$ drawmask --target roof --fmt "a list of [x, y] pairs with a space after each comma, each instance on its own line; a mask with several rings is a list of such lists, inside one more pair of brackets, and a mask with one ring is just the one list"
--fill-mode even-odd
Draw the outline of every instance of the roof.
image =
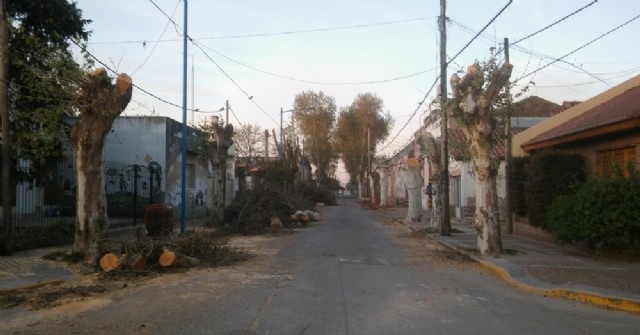
[[531, 96], [518, 101], [513, 104], [513, 116], [522, 117], [549, 117], [555, 115], [561, 111], [561, 106], [537, 96]]
[[[551, 117], [535, 126], [528, 129], [514, 136], [512, 143], [512, 152], [514, 156], [521, 156], [526, 154], [525, 149], [530, 150], [534, 148], [527, 147], [527, 144], [531, 145], [537, 137], [549, 132], [563, 124], [588, 112], [596, 108], [603, 108], [598, 106], [603, 105], [607, 106], [604, 110], [611, 110], [612, 107], [609, 101], [640, 85], [640, 75], [631, 78], [626, 81], [599, 94], [562, 112]], [[555, 133], [554, 137], [560, 135], [560, 133]], [[579, 125], [577, 123], [573, 123], [574, 127]], [[604, 120], [605, 116], [598, 116]], [[539, 143], [537, 139], [534, 143]]]
[[[590, 137], [612, 133], [629, 128], [640, 127], [640, 86], [635, 86], [612, 98], [563, 123], [560, 124], [524, 143], [523, 148], [531, 150], [537, 147], [546, 147], [555, 144], [570, 142]], [[627, 122], [625, 121], [637, 120], [637, 122]], [[590, 131], [600, 129], [598, 132]]]

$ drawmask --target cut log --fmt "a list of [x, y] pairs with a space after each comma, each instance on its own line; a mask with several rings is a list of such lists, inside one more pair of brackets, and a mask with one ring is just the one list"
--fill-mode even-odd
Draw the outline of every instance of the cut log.
[[103, 255], [100, 260], [100, 266], [103, 271], [108, 272], [109, 272], [117, 268], [118, 268], [119, 262], [119, 258], [113, 253], [108, 253], [104, 255]]
[[176, 259], [176, 255], [173, 251], [166, 249], [165, 248], [163, 252], [160, 256], [158, 261], [161, 266], [166, 267], [172, 266], [175, 263]]
[[144, 255], [139, 254], [134, 256], [129, 264], [129, 269], [130, 269], [134, 271], [140, 271], [144, 270], [146, 266], [146, 262], [145, 257]]
[[169, 249], [165, 249], [159, 258], [159, 264], [164, 267], [176, 266], [177, 267], [184, 267], [195, 266], [200, 265], [200, 260], [196, 258], [177, 253]]

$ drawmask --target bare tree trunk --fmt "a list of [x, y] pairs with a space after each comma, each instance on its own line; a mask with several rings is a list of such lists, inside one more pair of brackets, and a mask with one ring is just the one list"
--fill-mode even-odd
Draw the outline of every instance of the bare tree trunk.
[[381, 168], [379, 173], [380, 177], [380, 206], [383, 207], [387, 207], [389, 206], [388, 201], [388, 174], [386, 166], [385, 168]]
[[408, 223], [421, 222], [423, 214], [421, 200], [422, 179], [420, 175], [420, 165], [418, 160], [414, 158], [408, 158], [406, 162], [407, 168], [405, 172], [405, 184], [408, 191], [408, 210], [405, 222]]
[[477, 231], [477, 245], [481, 254], [500, 254], [502, 249], [501, 238], [501, 234], [498, 205], [498, 199], [496, 181], [497, 170], [492, 165], [492, 161], [487, 155], [475, 157], [475, 154], [473, 160], [475, 176], [475, 185], [476, 203], [474, 219], [474, 225]]
[[375, 171], [371, 173], [372, 185], [372, 204], [377, 207], [380, 206], [381, 192], [380, 178], [380, 174], [376, 171]]
[[440, 173], [441, 169], [440, 158], [440, 147], [431, 134], [425, 131], [420, 135], [420, 142], [422, 154], [426, 155], [427, 159], [435, 172], [432, 177], [432, 180], [437, 182], [432, 183], [433, 191], [433, 206], [430, 212], [430, 227], [435, 230], [439, 231], [442, 225], [443, 215], [443, 200], [441, 196], [443, 190], [443, 186], [440, 182]]
[[102, 252], [101, 247], [107, 233], [109, 222], [106, 210], [106, 199], [103, 175], [103, 151], [104, 141], [115, 119], [125, 109], [132, 97], [132, 80], [127, 74], [121, 74], [117, 77], [115, 86], [111, 84], [111, 79], [104, 68], [100, 68], [91, 73], [88, 79], [82, 86], [79, 96], [79, 109], [81, 117], [77, 124], [72, 129], [70, 138], [74, 149], [77, 178], [77, 205], [75, 238], [72, 251], [85, 253], [85, 260], [91, 264], [96, 264]]
[[356, 179], [357, 179], [358, 193], [358, 199], [361, 200], [363, 199], [363, 190], [364, 184], [361, 176], [359, 174]]

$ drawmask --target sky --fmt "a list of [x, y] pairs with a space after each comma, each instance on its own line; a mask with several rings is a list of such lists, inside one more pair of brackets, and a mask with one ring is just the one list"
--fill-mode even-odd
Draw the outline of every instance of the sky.
[[[279, 133], [281, 110], [291, 110], [296, 94], [305, 91], [321, 91], [335, 98], [338, 108], [350, 105], [359, 93], [373, 93], [384, 101], [384, 110], [393, 117], [394, 126], [388, 139], [379, 145], [377, 154], [391, 155], [409, 144], [415, 131], [419, 129], [437, 94], [437, 86], [431, 89], [439, 73], [439, 0], [225, 0], [188, 0], [188, 31], [190, 39], [187, 52], [187, 107], [198, 112], [187, 111], [187, 124], [203, 122], [209, 114], [226, 118], [225, 113], [217, 113], [228, 100], [231, 107], [229, 118], [233, 125], [254, 124]], [[510, 61], [514, 66], [512, 80], [519, 79], [512, 90], [514, 94], [529, 85], [529, 90], [517, 100], [532, 94], [559, 104], [563, 101], [586, 100], [640, 73], [640, 44], [636, 41], [640, 27], [640, 0], [484, 0], [448, 0], [447, 5], [447, 56], [456, 58], [448, 64], [447, 77], [477, 61], [487, 61], [491, 55], [491, 48], [501, 49], [504, 38], [508, 38], [512, 44], [586, 6], [583, 10], [544, 31], [518, 42], [510, 48]], [[157, 115], [183, 121], [183, 52], [184, 0], [77, 0], [84, 18], [92, 20], [88, 51], [111, 69], [129, 74], [140, 89], [134, 89], [133, 98], [123, 115], [132, 116]], [[597, 40], [593, 40], [624, 23], [635, 20]], [[291, 114], [284, 112], [285, 127]], [[486, 26], [484, 32], [464, 48]], [[549, 63], [570, 53], [555, 64]]]

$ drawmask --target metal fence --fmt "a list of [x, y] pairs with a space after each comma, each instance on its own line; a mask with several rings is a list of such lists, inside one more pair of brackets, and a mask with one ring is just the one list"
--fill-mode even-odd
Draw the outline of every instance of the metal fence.
[[[72, 157], [66, 157], [48, 172], [38, 174], [43, 180], [38, 180], [32, 166], [26, 161], [19, 161], [12, 210], [12, 226], [11, 237], [14, 250], [18, 250], [72, 242], [75, 228], [75, 220], [77, 197], [77, 180]], [[107, 199], [107, 212], [110, 217], [130, 222], [134, 225], [143, 217], [145, 205], [164, 202], [164, 194], [161, 189], [161, 171], [160, 166], [132, 164], [104, 161], [104, 171], [105, 191]], [[3, 235], [0, 241], [5, 241]]]

